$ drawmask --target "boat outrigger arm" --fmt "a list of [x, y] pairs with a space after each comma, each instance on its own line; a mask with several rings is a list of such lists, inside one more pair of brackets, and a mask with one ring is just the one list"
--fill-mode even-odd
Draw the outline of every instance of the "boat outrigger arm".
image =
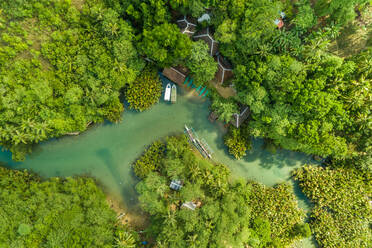
[[185, 125], [186, 134], [187, 134], [189, 139], [198, 150], [203, 156], [203, 157], [207, 157], [211, 159], [212, 158], [211, 154], [206, 147], [208, 145], [203, 144], [203, 142], [202, 142], [198, 139], [196, 134], [194, 134], [194, 132], [192, 128], [187, 127], [187, 125]]

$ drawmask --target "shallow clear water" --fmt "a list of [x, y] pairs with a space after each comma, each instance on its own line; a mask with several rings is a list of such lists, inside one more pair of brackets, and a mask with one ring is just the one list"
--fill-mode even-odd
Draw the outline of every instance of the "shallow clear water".
[[[193, 127], [201, 139], [203, 137], [214, 151], [214, 160], [226, 164], [231, 168], [233, 176], [248, 178], [258, 181], [270, 186], [283, 181], [290, 181], [290, 171], [312, 160], [304, 154], [279, 149], [276, 154], [272, 154], [262, 149], [262, 140], [254, 140], [252, 149], [244, 159], [238, 161], [229, 156], [223, 144], [223, 135], [225, 130], [222, 124], [209, 122], [207, 118], [209, 112], [208, 108], [209, 104], [207, 100], [192, 96], [191, 92], [186, 93], [178, 88], [179, 95], [176, 104], [161, 102], [149, 110], [142, 113], [127, 111], [123, 113], [123, 121], [118, 124], [107, 123], [96, 125], [79, 136], [66, 137], [45, 142], [38, 146], [34, 151], [24, 162], [16, 163], [11, 161], [11, 154], [7, 152], [0, 152], [0, 161], [7, 163], [10, 167], [16, 169], [25, 168], [33, 170], [44, 177], [63, 176], [71, 176], [79, 174], [86, 174], [91, 175], [98, 179], [108, 192], [122, 200], [129, 209], [135, 210], [137, 206], [135, 187], [137, 180], [132, 172], [131, 165], [140, 155], [149, 144], [159, 138], [169, 135], [183, 132], [184, 123]], [[295, 186], [295, 192], [299, 200], [299, 206], [307, 210], [309, 209], [309, 205], [302, 193]], [[300, 245], [310, 247], [310, 245]]]

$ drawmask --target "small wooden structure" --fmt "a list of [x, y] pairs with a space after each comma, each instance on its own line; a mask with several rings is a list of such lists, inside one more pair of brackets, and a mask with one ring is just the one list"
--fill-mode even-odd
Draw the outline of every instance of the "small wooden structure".
[[180, 29], [181, 33], [186, 34], [190, 37], [193, 36], [196, 30], [196, 21], [194, 18], [188, 17], [185, 15], [183, 18], [176, 21], [178, 26]]
[[210, 51], [209, 51], [211, 56], [215, 56], [217, 54], [218, 50], [218, 42], [215, 40], [210, 32], [209, 27], [206, 28], [196, 33], [194, 37], [193, 35], [194, 40], [203, 40], [208, 44]]
[[230, 79], [233, 77], [233, 73], [232, 66], [228, 60], [221, 55], [217, 53], [216, 60], [218, 64], [218, 70], [216, 74], [215, 75], [215, 80], [219, 83], [221, 84]]
[[178, 191], [182, 188], [182, 184], [181, 180], [172, 180], [170, 185], [169, 187], [174, 190]]
[[249, 117], [250, 113], [249, 107], [247, 106], [242, 106], [240, 113], [237, 113], [233, 114], [232, 118], [233, 119], [229, 122], [237, 128], [239, 128], [242, 123]]
[[194, 202], [190, 201], [188, 202], [186, 202], [182, 204], [182, 207], [185, 207], [191, 210], [195, 210], [197, 206]]
[[163, 75], [173, 82], [178, 84], [182, 86], [186, 79], [186, 75], [185, 70], [179, 67], [169, 67], [164, 69], [162, 73]]

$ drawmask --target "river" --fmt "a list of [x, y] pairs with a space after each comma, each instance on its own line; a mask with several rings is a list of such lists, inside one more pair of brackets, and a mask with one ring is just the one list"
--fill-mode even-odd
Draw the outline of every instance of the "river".
[[[213, 150], [214, 160], [228, 165], [231, 169], [233, 176], [242, 177], [258, 181], [270, 186], [284, 181], [291, 182], [290, 171], [306, 163], [313, 162], [310, 157], [304, 154], [285, 150], [278, 150], [276, 154], [272, 154], [262, 149], [262, 139], [253, 140], [253, 149], [249, 151], [246, 157], [241, 160], [236, 160], [229, 156], [223, 142], [224, 126], [220, 123], [210, 123], [207, 118], [209, 112], [208, 108], [209, 104], [208, 100], [197, 97], [190, 92], [178, 88], [178, 97], [176, 105], [161, 101], [149, 110], [141, 113], [127, 110], [123, 113], [123, 121], [117, 124], [107, 123], [95, 125], [85, 132], [78, 136], [71, 136], [50, 140], [37, 146], [31, 155], [23, 162], [12, 162], [10, 152], [0, 152], [0, 161], [8, 164], [11, 168], [18, 169], [26, 168], [38, 173], [43, 177], [70, 176], [84, 174], [94, 176], [104, 186], [105, 190], [116, 197], [125, 204], [129, 211], [134, 211], [138, 208], [135, 187], [137, 180], [133, 174], [131, 166], [149, 144], [158, 139], [169, 135], [181, 133], [185, 124], [194, 128], [200, 138], [204, 138]], [[295, 186], [295, 193], [298, 199], [300, 207], [309, 210], [309, 205], [302, 193]], [[300, 247], [313, 247], [310, 242], [306, 241]]]

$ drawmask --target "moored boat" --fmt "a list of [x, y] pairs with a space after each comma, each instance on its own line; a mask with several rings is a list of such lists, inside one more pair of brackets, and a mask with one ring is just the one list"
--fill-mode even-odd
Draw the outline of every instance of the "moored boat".
[[165, 102], [166, 101], [170, 101], [171, 93], [171, 85], [169, 82], [166, 86], [164, 97]]
[[177, 96], [177, 89], [176, 85], [173, 85], [171, 89], [171, 102], [174, 103], [176, 102]]

